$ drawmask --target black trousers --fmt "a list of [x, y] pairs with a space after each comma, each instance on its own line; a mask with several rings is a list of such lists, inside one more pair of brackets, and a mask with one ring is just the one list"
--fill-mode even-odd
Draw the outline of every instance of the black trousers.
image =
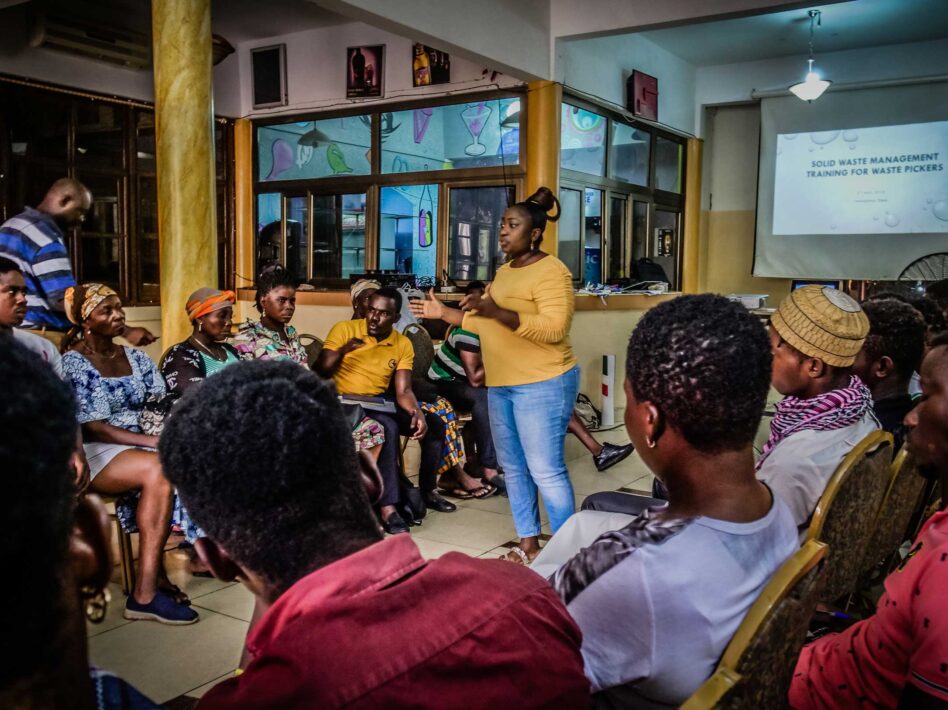
[[[398, 406], [394, 414], [369, 410], [368, 415], [384, 428], [385, 437], [378, 463], [384, 486], [384, 491], [378, 505], [396, 505], [399, 501], [399, 463], [400, 435], [412, 435], [411, 417]], [[446, 432], [444, 422], [436, 415], [423, 411], [428, 429], [421, 442], [421, 459], [419, 473], [419, 487], [423, 493], [429, 493], [436, 488], [437, 468], [441, 458]]]
[[472, 415], [471, 425], [474, 431], [478, 454], [481, 466], [493, 469], [497, 468], [496, 454], [491, 435], [488, 401], [488, 392], [486, 387], [473, 387], [465, 380], [456, 379], [455, 381], [440, 381], [435, 384], [439, 394], [450, 402], [456, 411], [470, 411]]

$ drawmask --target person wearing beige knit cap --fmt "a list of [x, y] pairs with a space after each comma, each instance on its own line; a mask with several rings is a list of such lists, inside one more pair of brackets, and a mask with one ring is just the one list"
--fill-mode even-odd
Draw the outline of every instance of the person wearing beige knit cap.
[[803, 538], [817, 503], [838, 464], [866, 436], [880, 426], [873, 412], [871, 391], [851, 370], [869, 330], [869, 320], [858, 303], [840, 290], [817, 285], [810, 285], [793, 291], [782, 302], [770, 321], [769, 332], [773, 356], [772, 386], [785, 397], [777, 404], [769, 438], [757, 463], [758, 477], [788, 504]]

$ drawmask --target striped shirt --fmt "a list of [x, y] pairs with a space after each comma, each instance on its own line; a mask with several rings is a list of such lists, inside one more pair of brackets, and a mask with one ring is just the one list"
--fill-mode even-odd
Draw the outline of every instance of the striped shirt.
[[68, 330], [71, 325], [62, 310], [54, 309], [52, 303], [61, 303], [66, 289], [76, 284], [62, 232], [51, 216], [43, 212], [27, 207], [24, 211], [0, 225], [0, 255], [13, 260], [22, 270], [27, 289], [27, 312], [23, 326], [62, 331]]
[[449, 330], [444, 341], [436, 353], [428, 372], [428, 378], [433, 381], [453, 381], [458, 378], [463, 380], [467, 378], [461, 359], [460, 352], [466, 352], [479, 353], [481, 349], [479, 336], [454, 325]]

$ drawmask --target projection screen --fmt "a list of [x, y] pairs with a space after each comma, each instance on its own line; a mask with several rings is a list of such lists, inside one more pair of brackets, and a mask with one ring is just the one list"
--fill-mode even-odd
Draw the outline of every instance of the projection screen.
[[948, 81], [897, 87], [829, 92], [810, 105], [793, 96], [762, 99], [754, 276], [815, 279], [895, 279], [912, 260], [935, 252], [948, 252]]

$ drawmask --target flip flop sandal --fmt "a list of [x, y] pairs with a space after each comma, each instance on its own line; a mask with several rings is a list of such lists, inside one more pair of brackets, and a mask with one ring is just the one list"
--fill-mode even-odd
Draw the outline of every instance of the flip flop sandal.
[[474, 491], [468, 491], [471, 493], [471, 497], [475, 499], [485, 499], [490, 497], [497, 493], [498, 489], [490, 483], [484, 483], [480, 488]]
[[472, 493], [459, 486], [459, 487], [447, 489], [443, 488], [439, 488], [437, 492], [441, 495], [459, 500], [469, 500], [478, 497]]
[[[515, 546], [505, 555], [500, 557], [500, 559], [512, 562], [511, 563], [529, 567], [532, 562], [525, 551], [522, 548]], [[513, 560], [509, 557], [512, 551], [520, 560]]]
[[481, 479], [483, 485], [492, 487], [503, 496], [507, 496], [507, 489], [504, 474], [500, 473], [490, 479], [484, 478]]

